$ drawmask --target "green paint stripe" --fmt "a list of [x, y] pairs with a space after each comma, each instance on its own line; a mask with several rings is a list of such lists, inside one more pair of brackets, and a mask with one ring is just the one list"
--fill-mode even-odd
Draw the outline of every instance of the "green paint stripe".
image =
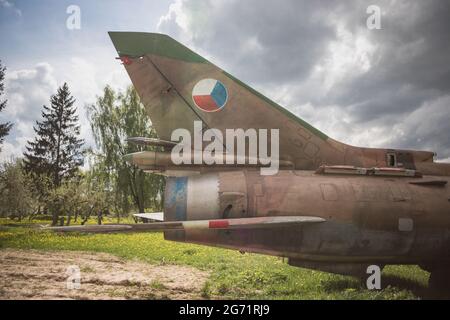
[[[167, 35], [155, 33], [131, 32], [109, 32], [112, 41], [119, 55], [140, 56], [147, 54], [151, 54], [194, 63], [208, 63], [221, 70], [209, 61]], [[328, 136], [305, 121], [252, 88], [228, 73], [222, 70], [225, 75], [264, 101], [272, 107], [276, 109], [308, 130], [313, 134], [324, 140], [328, 140]]]
[[110, 37], [119, 55], [140, 56], [147, 54], [152, 54], [188, 62], [201, 63], [209, 62], [208, 61], [196, 53], [170, 37], [164, 34], [135, 32], [109, 32]]

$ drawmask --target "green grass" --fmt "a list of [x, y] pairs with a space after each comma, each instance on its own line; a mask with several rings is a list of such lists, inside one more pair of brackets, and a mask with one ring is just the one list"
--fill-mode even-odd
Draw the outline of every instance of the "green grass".
[[28, 227], [9, 226], [4, 219], [0, 221], [3, 226], [0, 230], [0, 248], [40, 249], [45, 250], [74, 250], [110, 253], [126, 259], [136, 259], [154, 264], [172, 264], [187, 265], [211, 272], [211, 276], [203, 288], [201, 293], [204, 298], [269, 299], [417, 299], [425, 297], [428, 277], [428, 273], [415, 266], [389, 266], [384, 269], [382, 279], [383, 289], [378, 291], [367, 290], [362, 282], [354, 278], [336, 275], [288, 266], [281, 258], [252, 254], [241, 254], [237, 251], [175, 242], [164, 241], [162, 233], [107, 234], [86, 235], [82, 234], [58, 234], [34, 230]]

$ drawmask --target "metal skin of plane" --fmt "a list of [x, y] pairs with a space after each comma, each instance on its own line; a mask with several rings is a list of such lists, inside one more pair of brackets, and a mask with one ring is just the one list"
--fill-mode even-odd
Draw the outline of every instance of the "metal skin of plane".
[[[168, 36], [160, 34], [129, 32], [109, 32], [110, 37], [150, 117], [159, 139], [131, 136], [129, 142], [161, 147], [164, 151], [147, 151], [128, 155], [126, 159], [146, 171], [167, 175], [163, 222], [134, 225], [71, 227], [55, 228], [61, 231], [114, 232], [164, 230], [164, 239], [201, 244], [286, 257], [291, 265], [347, 275], [363, 275], [369, 265], [416, 264], [431, 272], [430, 285], [438, 289], [450, 289], [450, 163], [434, 163], [434, 152], [354, 147], [334, 140]], [[279, 147], [280, 169], [277, 175], [263, 176], [257, 168], [246, 165], [174, 165], [170, 157], [170, 151], [176, 143], [170, 140], [174, 129], [183, 128], [194, 134], [194, 121], [201, 121], [205, 128], [214, 128], [223, 132], [229, 128], [279, 129]], [[202, 102], [193, 95], [194, 86], [204, 79], [212, 79], [226, 88], [226, 103], [206, 103], [207, 108], [201, 108]]]

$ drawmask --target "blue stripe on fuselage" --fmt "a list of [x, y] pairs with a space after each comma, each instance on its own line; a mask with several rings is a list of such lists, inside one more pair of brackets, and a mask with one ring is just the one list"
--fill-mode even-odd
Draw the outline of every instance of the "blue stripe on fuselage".
[[220, 109], [224, 105], [227, 99], [227, 92], [224, 86], [221, 82], [217, 81], [217, 82], [211, 94], [211, 96], [218, 106]]
[[182, 177], [180, 178], [172, 178], [168, 180], [166, 185], [167, 191], [167, 197], [165, 207], [168, 217], [172, 216], [177, 221], [186, 221], [187, 199], [187, 177]]

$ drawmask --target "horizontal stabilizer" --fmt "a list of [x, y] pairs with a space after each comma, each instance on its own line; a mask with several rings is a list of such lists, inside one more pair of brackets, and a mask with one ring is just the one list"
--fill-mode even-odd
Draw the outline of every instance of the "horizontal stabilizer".
[[170, 149], [177, 145], [177, 143], [172, 141], [163, 140], [154, 138], [138, 137], [129, 137], [128, 139], [127, 137], [127, 142], [138, 145], [153, 146], [169, 148]]
[[133, 216], [140, 218], [152, 220], [159, 221], [164, 221], [164, 213], [162, 212], [157, 212], [153, 213], [145, 213], [133, 214]]
[[97, 233], [137, 232], [176, 230], [198, 230], [221, 229], [227, 230], [236, 229], [258, 229], [265, 228], [288, 227], [305, 224], [325, 222], [325, 219], [319, 217], [305, 216], [282, 216], [278, 217], [265, 217], [243, 218], [215, 220], [178, 221], [149, 223], [145, 224], [129, 224], [107, 225], [97, 225], [77, 226], [61, 227], [43, 228], [57, 232], [74, 232]]

